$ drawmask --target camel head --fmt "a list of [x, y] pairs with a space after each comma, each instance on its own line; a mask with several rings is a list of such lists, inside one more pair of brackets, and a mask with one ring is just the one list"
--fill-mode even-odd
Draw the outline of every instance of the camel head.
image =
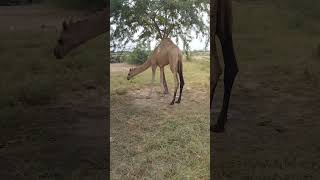
[[82, 44], [102, 34], [107, 33], [108, 29], [105, 23], [107, 22], [109, 15], [108, 17], [109, 8], [106, 8], [102, 10], [95, 13], [91, 15], [89, 15], [85, 18], [81, 20], [74, 22], [71, 19], [68, 23], [64, 21], [62, 24], [62, 30], [58, 39], [58, 41], [54, 49], [54, 54], [56, 58], [60, 59], [67, 55], [71, 50], [76, 48]]
[[129, 80], [135, 76], [137, 74], [136, 69], [137, 68], [130, 68], [127, 76], [127, 80]]

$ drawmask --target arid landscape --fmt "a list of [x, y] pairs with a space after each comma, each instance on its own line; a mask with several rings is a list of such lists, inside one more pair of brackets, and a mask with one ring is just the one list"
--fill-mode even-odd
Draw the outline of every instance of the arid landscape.
[[[290, 3], [281, 2], [280, 4], [263, 1], [243, 1], [234, 1], [234, 39], [240, 72], [237, 77], [232, 94], [229, 117], [225, 134], [211, 134], [213, 151], [213, 169], [214, 179], [221, 180], [262, 180], [281, 179], [292, 180], [296, 179], [315, 180], [320, 178], [319, 168], [320, 148], [318, 141], [320, 126], [319, 118], [320, 114], [319, 108], [320, 104], [319, 88], [320, 56], [316, 55], [317, 47], [320, 42], [320, 31], [319, 20], [314, 16], [305, 15], [297, 9], [290, 9]], [[220, 109], [222, 98], [222, 82], [221, 80], [216, 96], [216, 111]]]
[[105, 44], [105, 35], [91, 41], [72, 52], [69, 56], [62, 60], [55, 59], [53, 55], [53, 48], [57, 41], [58, 33], [61, 28], [61, 22], [71, 16], [78, 18], [84, 17], [85, 12], [67, 10], [41, 5], [20, 6], [0, 7], [0, 30], [1, 34], [0, 49], [1, 56], [0, 63], [0, 133], [0, 179], [32, 180], [39, 179], [106, 179], [107, 174], [106, 139], [107, 135], [106, 128], [106, 104], [106, 100], [108, 92], [106, 88], [106, 74], [105, 47], [101, 44]]
[[[233, 0], [234, 27], [234, 42], [240, 71], [234, 85], [225, 134], [209, 134], [209, 57], [194, 58], [190, 61], [184, 61], [186, 83], [181, 103], [173, 106], [169, 105], [172, 95], [172, 73], [166, 68], [166, 73], [170, 94], [166, 96], [161, 96], [159, 82], [159, 69], [157, 73], [155, 90], [151, 98], [146, 98], [150, 87], [151, 69], [129, 81], [125, 78], [131, 65], [120, 63], [110, 65], [110, 107], [107, 101], [109, 91], [106, 87], [106, 67], [110, 64], [106, 62], [105, 35], [88, 42], [72, 52], [64, 60], [56, 60], [52, 53], [63, 18], [71, 16], [82, 18], [85, 12], [64, 10], [40, 5], [8, 7], [0, 7], [0, 57], [0, 178], [5, 179], [30, 180], [39, 179], [106, 179], [107, 172], [106, 141], [106, 109], [110, 109], [111, 175], [112, 179], [209, 179], [210, 141], [213, 158], [212, 171], [216, 180], [283, 180], [320, 180], [320, 147], [319, 143], [320, 129], [320, 89], [320, 16], [316, 16], [316, 10], [312, 11], [312, 0], [306, 0], [301, 5], [295, 0], [272, 1], [252, 0]], [[217, 112], [221, 108], [223, 81], [219, 82], [215, 99]]]
[[169, 105], [172, 99], [173, 89], [173, 80], [171, 72], [167, 66], [165, 72], [170, 94], [164, 96], [160, 90], [159, 75], [159, 67], [157, 73], [155, 87], [152, 95], [149, 97], [151, 77], [151, 71], [150, 69], [129, 81], [126, 79], [129, 68], [134, 66], [122, 63], [110, 64], [111, 90], [111, 106], [110, 113], [111, 135], [111, 179], [166, 179], [209, 179], [209, 162], [210, 158], [209, 143], [209, 56], [203, 56], [199, 58], [195, 56], [193, 61], [189, 62], [184, 61], [184, 69], [185, 85], [181, 103], [173, 105]]

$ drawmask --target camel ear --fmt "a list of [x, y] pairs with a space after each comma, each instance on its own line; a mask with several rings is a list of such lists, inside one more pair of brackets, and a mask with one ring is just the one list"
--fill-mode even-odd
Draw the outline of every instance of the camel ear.
[[62, 21], [64, 22], [62, 23], [63, 29], [64, 31], [68, 29], [68, 25], [67, 25], [66, 21]]

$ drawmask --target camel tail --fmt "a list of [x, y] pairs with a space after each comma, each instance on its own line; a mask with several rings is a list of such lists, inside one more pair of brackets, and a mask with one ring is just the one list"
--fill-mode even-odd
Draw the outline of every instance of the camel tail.
[[182, 59], [182, 55], [179, 55], [178, 66], [178, 71], [180, 83], [180, 88], [183, 88], [184, 84], [183, 68]]

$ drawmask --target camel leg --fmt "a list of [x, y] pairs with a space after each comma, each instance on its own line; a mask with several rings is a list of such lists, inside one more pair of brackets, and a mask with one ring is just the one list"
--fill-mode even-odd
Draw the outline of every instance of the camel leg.
[[184, 80], [182, 67], [182, 63], [181, 63], [177, 65], [181, 67], [179, 67], [179, 73], [178, 71], [179, 75], [180, 87], [179, 97], [177, 101], [176, 102], [176, 103], [180, 103], [182, 94], [182, 92], [184, 84]]
[[215, 43], [212, 48], [213, 48], [213, 50], [212, 54], [214, 55], [213, 59], [210, 64], [210, 70], [211, 68], [210, 75], [210, 108], [213, 112], [213, 99], [216, 87], [218, 83], [220, 77], [222, 73], [222, 71], [220, 63], [220, 59], [221, 55], [219, 58], [220, 52], [220, 50], [218, 53], [217, 44], [220, 42], [216, 36], [214, 36], [214, 43]]
[[174, 84], [174, 93], [172, 102], [169, 104], [172, 105], [176, 102], [175, 101], [176, 95], [178, 87], [178, 81], [177, 72], [173, 72]]
[[165, 78], [164, 69], [164, 67], [160, 67], [160, 81], [161, 87], [163, 91], [164, 94], [168, 94], [168, 90]]
[[[212, 50], [213, 58], [210, 63], [210, 124], [212, 124], [214, 121], [214, 102], [213, 100], [215, 92], [216, 87], [218, 83], [220, 77], [222, 73], [221, 65], [220, 64], [220, 60], [221, 56], [220, 51], [218, 53], [217, 44], [220, 42], [216, 36], [214, 36], [214, 43], [211, 50]], [[211, 127], [213, 126], [209, 126]]]
[[152, 69], [152, 74], [151, 87], [150, 92], [148, 97], [150, 98], [152, 94], [154, 86], [155, 76], [157, 66], [152, 65], [151, 67]]
[[235, 56], [233, 45], [232, 37], [231, 33], [227, 33], [223, 36], [219, 35], [219, 38], [221, 42], [224, 59], [225, 68], [224, 73], [225, 73], [224, 78], [224, 88], [223, 105], [220, 113], [218, 119], [217, 124], [215, 124], [212, 130], [215, 132], [222, 132], [224, 131], [224, 127], [227, 120], [227, 116], [229, 104], [230, 97], [232, 89], [233, 84], [237, 73], [238, 73], [238, 67]]
[[164, 90], [164, 94], [169, 94], [168, 88], [165, 76], [164, 69], [163, 71], [163, 80]]

